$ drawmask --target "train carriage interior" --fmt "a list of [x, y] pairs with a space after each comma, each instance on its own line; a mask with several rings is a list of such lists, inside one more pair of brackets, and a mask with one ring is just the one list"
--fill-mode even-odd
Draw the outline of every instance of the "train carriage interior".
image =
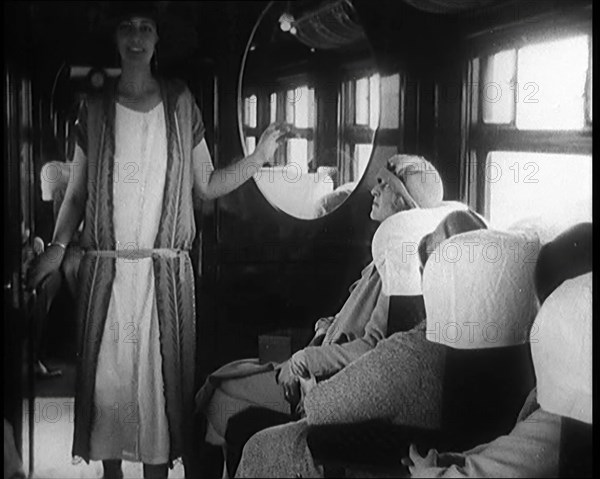
[[[592, 0], [343, 0], [92, 2], [4, 1], [4, 351], [5, 478], [278, 477], [566, 477], [592, 474], [591, 361], [593, 48]], [[158, 85], [166, 125], [164, 198], [159, 196], [155, 247], [115, 241], [119, 204], [113, 197], [138, 187], [138, 175], [157, 174], [133, 161], [117, 161], [94, 128], [92, 105], [119, 105], [114, 125], [105, 109], [102, 124], [111, 128], [130, 113], [147, 129], [151, 111], [129, 110], [113, 98], [134, 62], [119, 50], [119, 35], [148, 35], [154, 27], [158, 38], [149, 68]], [[148, 264], [149, 301], [133, 311], [149, 311], [146, 326], [127, 320], [103, 323], [118, 299], [134, 293], [101, 280], [105, 264], [119, 280], [120, 259], [134, 270]], [[104, 383], [129, 383], [127, 349], [138, 354], [132, 378], [140, 396], [111, 408], [113, 439], [103, 430], [110, 421], [86, 410], [84, 393], [97, 402]], [[81, 155], [87, 156], [81, 219], [66, 245], [57, 237], [74, 197]], [[153, 9], [146, 32], [131, 18], [112, 23], [119, 4]], [[180, 119], [189, 111], [167, 98], [165, 85], [177, 84], [191, 93], [191, 131]], [[99, 444], [123, 441], [122, 473], [111, 475]], [[164, 452], [168, 455], [163, 475], [147, 473], [144, 449]], [[199, 195], [198, 176], [205, 173], [216, 183], [237, 185], [218, 195]], [[171, 203], [176, 205], [171, 247], [159, 242]], [[43, 258], [58, 267], [32, 287], [29, 277]], [[285, 132], [267, 158], [265, 138], [273, 123]], [[483, 341], [468, 341], [458, 325], [483, 325]], [[191, 237], [171, 257], [180, 225]], [[114, 151], [126, 151], [123, 134], [115, 133]], [[151, 221], [142, 201], [134, 221]], [[201, 147], [214, 166], [196, 165]], [[159, 399], [148, 400], [138, 385], [158, 391]], [[97, 380], [84, 392], [90, 366]], [[102, 375], [110, 353], [116, 369]], [[147, 325], [152, 342], [138, 341]], [[522, 428], [540, 425], [526, 438]], [[103, 212], [114, 216], [98, 224]]]

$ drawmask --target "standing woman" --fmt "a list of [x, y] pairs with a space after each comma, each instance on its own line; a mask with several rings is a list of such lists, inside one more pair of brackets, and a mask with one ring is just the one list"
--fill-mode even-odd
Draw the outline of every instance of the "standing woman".
[[196, 319], [192, 265], [188, 253], [195, 236], [192, 193], [211, 200], [234, 190], [272, 157], [286, 130], [272, 125], [263, 134], [253, 154], [224, 169], [214, 170], [206, 142], [201, 114], [189, 90], [181, 81], [166, 81], [152, 74], [151, 64], [159, 38], [157, 15], [143, 3], [127, 1], [128, 7], [121, 6], [114, 35], [121, 61], [122, 73], [114, 85], [108, 85], [101, 98], [91, 98], [80, 111], [72, 177], [58, 215], [52, 242], [31, 270], [29, 285], [33, 287], [60, 266], [65, 250], [81, 221], [85, 221], [80, 243], [85, 253], [80, 266], [77, 313], [80, 329], [79, 335], [73, 455], [86, 460], [103, 460], [105, 478], [122, 477], [121, 460], [144, 462], [144, 477], [166, 477], [175, 459], [189, 457], [194, 395]]

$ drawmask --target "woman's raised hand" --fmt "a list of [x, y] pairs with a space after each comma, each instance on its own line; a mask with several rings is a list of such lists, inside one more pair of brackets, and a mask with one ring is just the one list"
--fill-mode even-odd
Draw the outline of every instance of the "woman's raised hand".
[[59, 269], [63, 259], [65, 251], [60, 245], [51, 245], [41, 254], [35, 258], [27, 272], [27, 287], [34, 290], [45, 278]]
[[294, 135], [292, 124], [274, 123], [269, 125], [262, 134], [254, 152], [253, 155], [261, 166], [271, 161], [276, 150], [283, 140]]

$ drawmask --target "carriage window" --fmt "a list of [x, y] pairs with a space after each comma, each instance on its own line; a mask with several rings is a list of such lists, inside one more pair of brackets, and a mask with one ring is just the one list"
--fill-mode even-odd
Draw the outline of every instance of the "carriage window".
[[485, 58], [481, 88], [480, 92], [483, 109], [482, 119], [484, 123], [499, 124], [512, 124], [522, 130], [572, 130], [584, 128], [587, 114], [591, 120], [591, 116], [586, 110], [591, 104], [591, 83], [587, 79], [589, 70], [591, 77], [591, 60], [588, 35], [579, 35], [552, 41], [532, 44], [516, 49], [508, 49]]
[[516, 126], [520, 129], [581, 129], [585, 124], [585, 111], [586, 79], [588, 67], [588, 37], [584, 35], [561, 40], [533, 45], [520, 49], [517, 70], [517, 93], [523, 98], [516, 98], [517, 104]]
[[287, 141], [287, 158], [293, 158], [297, 168], [304, 173], [308, 172], [309, 143], [306, 139], [298, 138], [292, 138]]
[[353, 73], [352, 78], [343, 83], [341, 91], [341, 117], [344, 142], [343, 153], [339, 159], [341, 178], [341, 183], [345, 183], [355, 181], [360, 178], [365, 169], [370, 157], [372, 149], [371, 141], [380, 121], [380, 106], [379, 99], [383, 91], [379, 89], [381, 80], [379, 74], [363, 74], [357, 78], [357, 73]]
[[494, 227], [505, 228], [521, 220], [528, 219], [535, 220], [564, 229], [580, 221], [592, 221], [592, 157], [587, 155], [574, 155], [519, 152], [493, 151], [489, 153], [486, 164], [486, 181], [489, 210], [489, 220]]
[[[316, 122], [315, 119], [315, 105], [314, 88], [304, 85], [282, 92], [285, 97], [285, 121], [292, 124], [297, 128], [296, 133], [298, 138], [294, 138], [287, 141], [287, 148], [276, 153], [276, 158], [280, 155], [285, 155], [285, 158], [279, 157], [278, 164], [290, 164], [289, 159], [293, 158], [297, 168], [304, 173], [308, 172], [308, 159], [313, 157], [314, 143], [313, 139]], [[278, 118], [277, 110], [273, 111], [273, 107], [271, 105], [271, 117]]]
[[354, 155], [356, 159], [356, 166], [357, 170], [355, 174], [356, 174], [356, 178], [361, 178], [367, 167], [371, 154], [373, 148], [372, 144], [355, 144]]
[[500, 52], [488, 58], [484, 81], [483, 94], [483, 120], [485, 123], [508, 124], [512, 122], [514, 114], [514, 95], [513, 95], [515, 76], [516, 56], [516, 50], [513, 49]]
[[313, 126], [314, 122], [314, 89], [304, 86], [287, 91], [286, 98], [286, 121], [293, 124], [299, 128], [309, 128]]
[[[386, 107], [381, 109], [381, 118], [379, 124], [380, 129], [395, 129], [399, 128], [400, 106], [401, 91], [400, 90], [400, 75], [398, 74], [387, 76], [380, 78], [381, 98], [385, 98]], [[379, 95], [376, 99], [379, 100]]]
[[379, 105], [379, 74], [374, 74], [369, 77], [361, 78], [355, 81], [355, 124], [358, 125], [368, 125], [370, 129], [374, 130], [378, 127]]
[[[525, 219], [540, 220], [542, 225], [567, 226], [580, 221], [591, 221], [592, 189], [591, 54], [591, 23], [574, 25], [571, 34], [566, 33], [549, 41], [526, 43], [527, 32], [517, 31], [508, 47], [493, 54], [472, 58], [465, 81], [471, 92], [464, 99], [463, 119], [468, 137], [468, 146], [463, 151], [464, 176], [472, 181], [465, 181], [463, 191], [468, 203], [486, 216], [493, 226], [503, 228]], [[494, 37], [490, 36], [490, 44], [494, 46]]]

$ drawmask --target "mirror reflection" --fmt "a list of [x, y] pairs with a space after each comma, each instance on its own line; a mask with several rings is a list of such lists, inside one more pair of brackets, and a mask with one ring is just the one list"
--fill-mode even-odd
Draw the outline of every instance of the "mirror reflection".
[[369, 163], [380, 114], [380, 81], [372, 51], [355, 10], [349, 0], [313, 1], [273, 2], [267, 6], [257, 23], [248, 43], [241, 70], [238, 106], [241, 139], [246, 154], [252, 153], [261, 132], [272, 122], [285, 122], [294, 126], [293, 135], [277, 151], [273, 161], [255, 174], [256, 183], [269, 202], [286, 213], [302, 219], [311, 219], [326, 215], [342, 204], [358, 184]]

